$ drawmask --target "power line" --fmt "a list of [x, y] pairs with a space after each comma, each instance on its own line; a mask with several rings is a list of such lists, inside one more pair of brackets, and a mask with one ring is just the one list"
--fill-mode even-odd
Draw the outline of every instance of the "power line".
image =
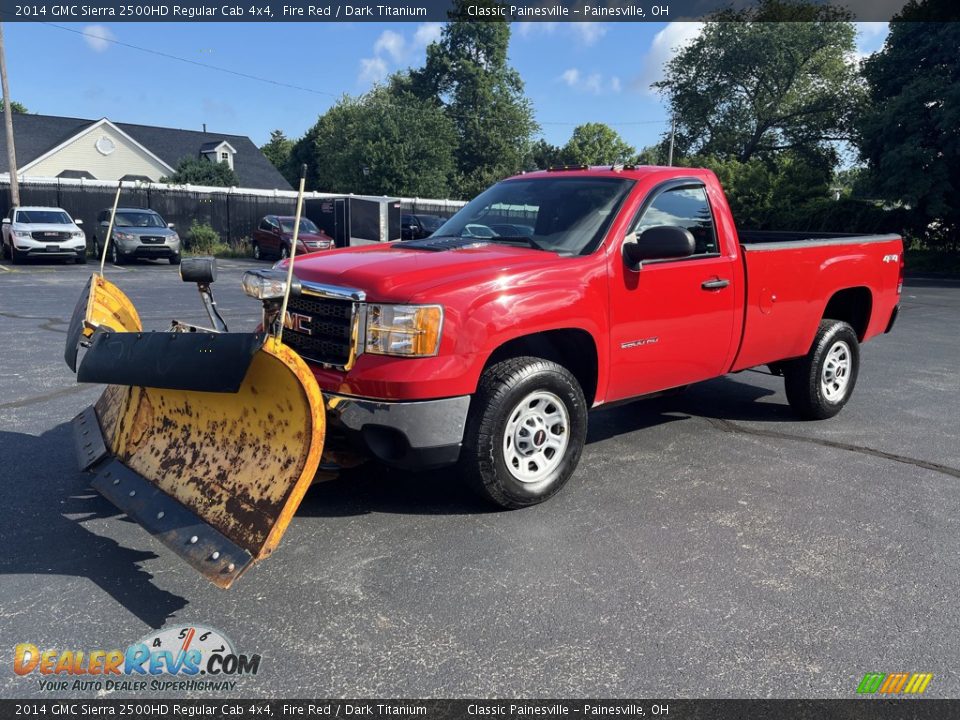
[[[341, 94], [306, 87], [255, 75], [250, 74], [152, 49], [139, 46], [101, 35], [71, 28], [53, 23], [43, 22], [41, 24], [78, 35], [160, 57], [228, 74], [245, 79], [328, 97], [339, 98]], [[608, 121], [603, 124], [614, 126], [660, 125], [667, 124], [667, 119], [642, 121]], [[574, 126], [582, 124], [577, 122], [540, 120], [539, 125]]]
[[247, 79], [315, 94], [333, 97], [338, 97], [337, 94], [305, 87], [241, 72], [218, 66], [135, 45], [100, 35], [70, 28], [52, 23], [45, 22], [41, 24], [71, 33], [98, 40], [172, 60], [221, 72]]

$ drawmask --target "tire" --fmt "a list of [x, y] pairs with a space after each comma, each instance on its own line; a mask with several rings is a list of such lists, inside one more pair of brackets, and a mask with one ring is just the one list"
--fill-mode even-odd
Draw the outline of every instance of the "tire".
[[3, 259], [10, 259], [10, 247], [0, 239], [0, 246], [2, 246], [2, 255]]
[[11, 243], [10, 250], [10, 257], [12, 264], [16, 265], [24, 263], [26, 259]]
[[126, 260], [122, 252], [117, 249], [116, 243], [111, 243], [109, 247], [109, 252], [110, 262], [115, 265], [121, 265], [125, 264]]
[[260, 247], [258, 243], [253, 243], [253, 258], [258, 261], [263, 259]]
[[75, 264], [87, 264], [88, 260], [87, 255], [85, 249], [83, 252], [78, 254], [75, 260]]
[[170, 265], [180, 265], [181, 261], [181, 255], [177, 254], [169, 257], [168, 260]]
[[287, 246], [283, 245], [281, 248], [280, 252], [280, 256], [279, 256], [281, 260], [290, 258], [289, 257], [289, 250]]
[[502, 508], [515, 509], [543, 502], [558, 492], [574, 473], [581, 455], [587, 430], [587, 407], [580, 385], [568, 370], [557, 363], [533, 357], [520, 357], [497, 363], [486, 370], [482, 375], [469, 412], [460, 461], [460, 470], [472, 487], [483, 497]]
[[847, 322], [826, 319], [821, 322], [811, 350], [807, 356], [783, 365], [786, 393], [790, 405], [801, 418], [810, 420], [830, 418], [838, 414], [851, 397], [857, 381], [860, 361], [858, 336]]

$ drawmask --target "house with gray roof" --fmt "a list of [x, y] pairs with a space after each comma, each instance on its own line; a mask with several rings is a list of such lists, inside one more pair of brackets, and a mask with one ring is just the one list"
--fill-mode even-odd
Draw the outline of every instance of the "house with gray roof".
[[[136, 180], [156, 182], [172, 173], [183, 158], [198, 158], [228, 164], [236, 173], [243, 188], [291, 190], [291, 186], [248, 137], [203, 131], [185, 130], [115, 122], [105, 118], [94, 120], [31, 114], [13, 114], [14, 138], [19, 177], [78, 178], [105, 180]], [[0, 173], [9, 173], [5, 135], [0, 132]]]

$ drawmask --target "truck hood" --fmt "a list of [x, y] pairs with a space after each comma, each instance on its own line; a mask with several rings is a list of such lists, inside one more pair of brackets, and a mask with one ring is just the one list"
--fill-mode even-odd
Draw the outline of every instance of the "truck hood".
[[23, 232], [78, 232], [80, 228], [73, 224], [31, 223], [16, 223], [12, 226], [17, 230]]
[[475, 247], [439, 251], [405, 248], [401, 241], [367, 246], [342, 249], [305, 257], [295, 265], [294, 273], [300, 280], [363, 290], [371, 301], [404, 302], [437, 286], [456, 287], [473, 286], [493, 278], [549, 267], [570, 260], [550, 252], [504, 245], [486, 244]]

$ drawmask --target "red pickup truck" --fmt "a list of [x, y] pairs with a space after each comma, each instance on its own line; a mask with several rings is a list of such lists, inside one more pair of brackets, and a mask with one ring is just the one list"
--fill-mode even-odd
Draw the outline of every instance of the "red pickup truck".
[[504, 180], [478, 196], [427, 239], [331, 251], [295, 263], [296, 289], [290, 299], [283, 340], [309, 363], [325, 396], [330, 430], [384, 463], [411, 468], [459, 464], [461, 472], [485, 497], [506, 508], [539, 503], [556, 493], [575, 471], [585, 441], [588, 409], [675, 388], [764, 364], [785, 378], [787, 400], [802, 418], [819, 419], [834, 416], [850, 398], [857, 380], [860, 344], [891, 329], [898, 313], [904, 253], [900, 237], [738, 231], [717, 177], [709, 170], [671, 167], [610, 167], [534, 172]]

